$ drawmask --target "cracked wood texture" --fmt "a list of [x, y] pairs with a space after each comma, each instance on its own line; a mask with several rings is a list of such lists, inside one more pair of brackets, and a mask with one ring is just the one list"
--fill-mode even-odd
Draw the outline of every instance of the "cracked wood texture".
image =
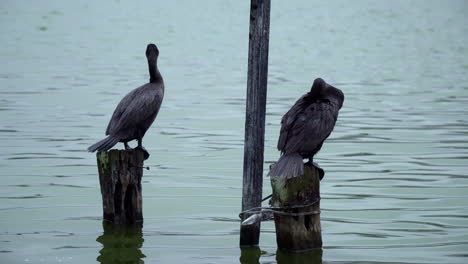
[[[270, 0], [251, 0], [250, 15], [249, 45], [248, 62], [248, 74], [246, 104], [245, 136], [244, 147], [243, 178], [242, 211], [256, 207], [261, 206], [263, 177], [264, 147], [265, 119], [267, 87], [268, 59], [269, 33], [270, 11]], [[248, 226], [241, 226], [240, 231], [240, 246], [258, 246], [260, 233], [260, 222], [256, 224]]]
[[103, 205], [103, 216], [104, 220], [111, 222], [117, 225], [127, 225], [143, 222], [142, 201], [142, 190], [141, 181], [143, 174], [144, 153], [139, 150], [110, 150], [109, 152], [97, 152], [97, 160]]
[[[275, 214], [274, 217], [276, 232], [277, 245], [279, 249], [291, 252], [304, 252], [322, 247], [321, 227], [320, 220], [320, 213], [302, 216], [290, 216]], [[320, 198], [320, 171], [314, 167], [304, 165], [304, 175], [299, 176], [289, 179], [271, 178], [272, 193], [271, 205], [275, 207], [283, 207], [310, 204]], [[320, 212], [320, 202], [315, 203], [317, 204], [302, 208], [290, 209], [285, 212], [298, 213], [314, 211]]]

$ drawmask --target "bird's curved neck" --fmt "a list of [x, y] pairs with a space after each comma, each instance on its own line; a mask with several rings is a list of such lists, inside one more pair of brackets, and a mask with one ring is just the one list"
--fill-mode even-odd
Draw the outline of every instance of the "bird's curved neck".
[[148, 64], [150, 77], [150, 83], [160, 82], [162, 79], [162, 77], [159, 71], [157, 66], [157, 62], [155, 61], [148, 60]]

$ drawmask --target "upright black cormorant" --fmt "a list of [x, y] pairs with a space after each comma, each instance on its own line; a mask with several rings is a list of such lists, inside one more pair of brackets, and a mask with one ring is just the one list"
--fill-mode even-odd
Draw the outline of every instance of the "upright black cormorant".
[[138, 140], [138, 144], [137, 148], [145, 152], [146, 159], [150, 154], [142, 147], [142, 138], [155, 119], [159, 111], [164, 95], [164, 84], [163, 79], [157, 67], [157, 62], [159, 51], [155, 44], [148, 44], [146, 51], [146, 55], [148, 63], [150, 78], [149, 83], [143, 85], [133, 90], [124, 97], [117, 106], [107, 127], [106, 134], [108, 137], [96, 143], [88, 148], [88, 152], [101, 151], [107, 151], [119, 142], [123, 142], [126, 149], [130, 149], [127, 143], [133, 140]]
[[[321, 148], [325, 140], [331, 133], [335, 125], [339, 111], [343, 105], [344, 95], [341, 90], [334, 87], [328, 84], [321, 78], [316, 78], [310, 91], [301, 97], [282, 118], [280, 134], [277, 147], [281, 152], [281, 157], [271, 168], [269, 174], [272, 177], [290, 178], [304, 174], [304, 169], [303, 158], [309, 158], [308, 164], [318, 167], [313, 161], [313, 157]], [[323, 178], [323, 170], [321, 176]]]

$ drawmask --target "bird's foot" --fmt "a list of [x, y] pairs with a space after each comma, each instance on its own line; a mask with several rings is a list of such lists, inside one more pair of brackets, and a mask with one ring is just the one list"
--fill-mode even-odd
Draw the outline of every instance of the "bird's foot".
[[138, 146], [134, 149], [137, 150], [141, 150], [144, 154], [144, 159], [146, 160], [148, 159], [150, 155], [148, 151], [142, 146]]
[[132, 150], [131, 146], [130, 148], [129, 145], [127, 143], [124, 143], [125, 150]]
[[315, 168], [319, 171], [319, 175], [321, 181], [322, 180], [325, 174], [325, 171], [320, 167], [318, 163], [314, 162], [310, 162], [310, 161], [306, 163], [308, 165]]

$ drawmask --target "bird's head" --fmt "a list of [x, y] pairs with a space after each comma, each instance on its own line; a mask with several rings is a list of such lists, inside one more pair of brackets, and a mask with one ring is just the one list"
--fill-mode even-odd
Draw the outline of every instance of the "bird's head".
[[316, 78], [314, 81], [310, 91], [310, 93], [312, 96], [317, 98], [322, 96], [325, 94], [328, 87], [328, 84], [321, 78]]
[[146, 56], [148, 60], [155, 61], [157, 58], [159, 54], [159, 51], [156, 45], [151, 43], [149, 44], [148, 45], [146, 51]]
[[334, 102], [341, 108], [343, 104], [344, 99], [344, 95], [342, 91], [340, 89], [336, 88], [333, 86], [326, 83], [323, 79], [319, 78], [318, 78], [314, 80], [310, 93], [311, 97], [312, 98], [316, 100], [319, 99], [326, 99]]

